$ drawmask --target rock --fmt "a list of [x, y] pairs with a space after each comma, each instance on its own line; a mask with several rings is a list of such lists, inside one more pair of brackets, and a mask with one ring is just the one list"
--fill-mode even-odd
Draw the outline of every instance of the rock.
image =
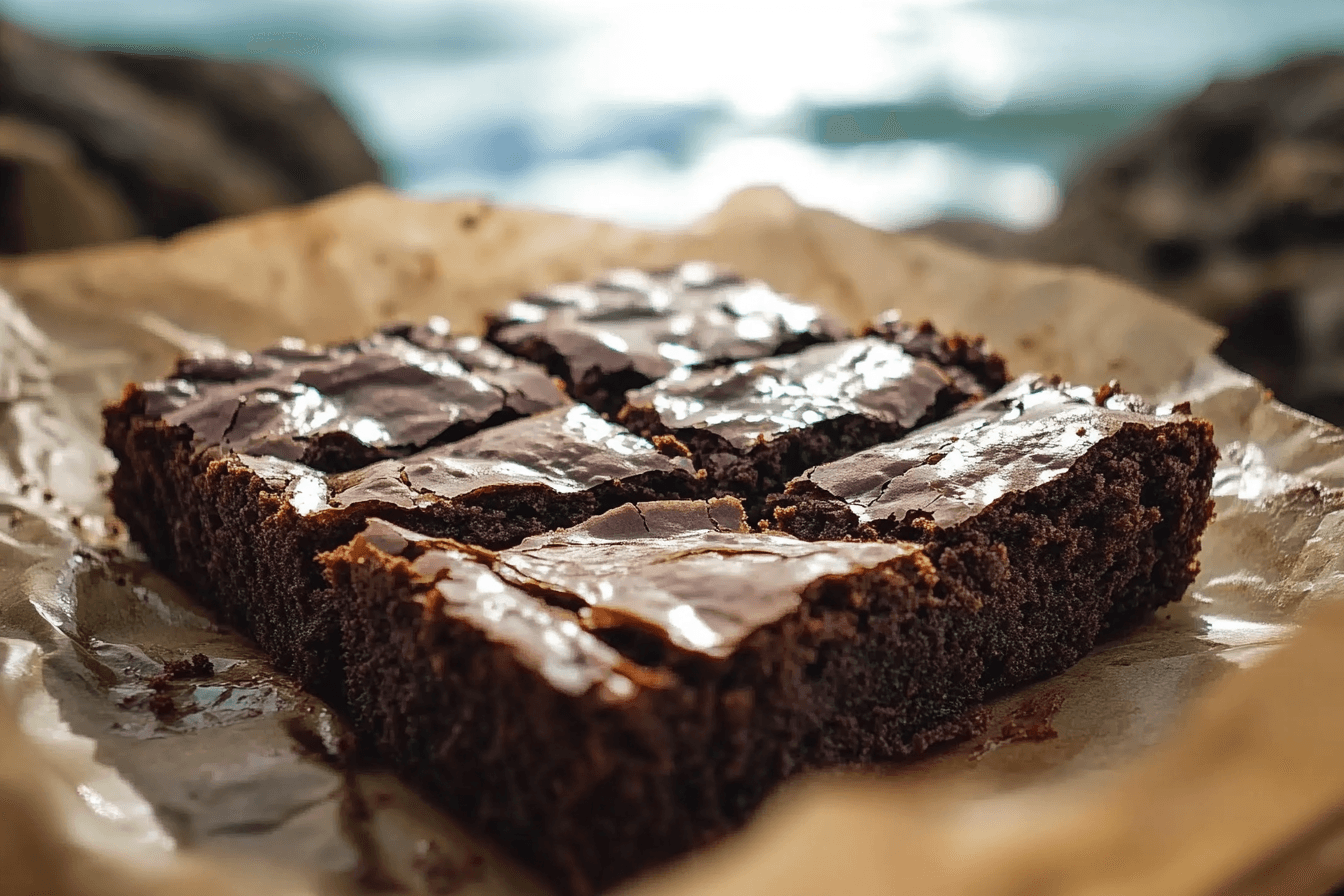
[[[178, 61], [74, 49], [33, 35], [10, 23], [0, 21], [0, 112], [65, 136], [91, 176], [112, 184], [136, 217], [136, 232], [163, 238], [224, 216], [249, 213], [288, 204], [378, 177], [378, 168], [327, 99], [293, 77], [264, 66], [199, 60]], [[72, 246], [83, 238], [75, 232], [55, 240]]]
[[382, 169], [330, 99], [287, 70], [267, 64], [248, 64], [195, 57], [100, 51], [99, 57], [161, 95], [175, 97], [212, 116], [219, 127], [235, 145], [244, 147], [279, 170], [305, 199], [313, 199], [353, 185], [383, 181]]
[[1057, 219], [1033, 234], [1007, 234], [958, 222], [940, 222], [924, 231], [995, 255], [1092, 266], [1125, 277], [1228, 327], [1229, 335], [1219, 354], [1267, 383], [1285, 402], [1344, 425], [1344, 55], [1300, 58], [1253, 77], [1215, 82], [1194, 98], [1167, 111], [1141, 131], [1101, 152], [1069, 186]]
[[0, 115], [0, 196], [4, 204], [0, 211], [0, 252], [9, 253], [63, 249], [130, 238], [138, 232], [137, 219], [111, 183], [83, 166], [77, 147], [61, 132], [12, 117]]

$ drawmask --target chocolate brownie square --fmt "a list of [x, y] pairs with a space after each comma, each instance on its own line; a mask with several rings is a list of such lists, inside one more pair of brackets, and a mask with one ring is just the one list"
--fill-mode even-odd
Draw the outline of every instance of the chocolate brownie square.
[[[336, 605], [341, 608], [352, 717], [390, 764], [568, 894], [594, 893], [739, 827], [779, 781], [807, 768], [909, 755], [976, 726], [962, 668], [975, 639], [956, 635], [973, 608], [940, 598], [937, 573], [914, 545], [804, 542], [787, 536], [746, 531], [740, 504], [724, 500], [624, 506], [568, 531], [541, 535], [500, 553], [426, 537], [379, 521], [327, 557]], [[832, 731], [868, 730], [865, 743]]]
[[488, 339], [508, 351], [541, 363], [565, 382], [572, 396], [609, 416], [619, 411], [627, 390], [642, 387], [681, 367], [711, 367], [746, 359], [788, 354], [815, 343], [847, 338], [849, 331], [837, 318], [774, 291], [760, 281], [746, 280], [703, 262], [689, 262], [666, 272], [618, 270], [591, 284], [565, 284], [519, 299], [488, 319]]
[[254, 455], [279, 457], [328, 471], [351, 470], [384, 457], [403, 456], [430, 445], [450, 442], [495, 425], [570, 403], [562, 391], [539, 366], [509, 356], [477, 338], [451, 335], [445, 320], [435, 318], [423, 326], [393, 326], [356, 342], [322, 348], [291, 339], [256, 353], [237, 352], [182, 358], [169, 378], [135, 388], [122, 404], [132, 413], [191, 428], [195, 442]]
[[1156, 409], [1111, 387], [1094, 390], [1036, 377], [1024, 377], [977, 405], [897, 440], [809, 470], [773, 501], [776, 529], [810, 540], [853, 539], [919, 543], [940, 571], [962, 570], [960, 578], [948, 578], [950, 597], [984, 602], [986, 649], [971, 669], [991, 691], [1060, 671], [1088, 651], [1103, 632], [1129, 624], [1182, 595], [1197, 575], [1200, 540], [1212, 513], [1211, 482], [1218, 456], [1209, 422], [1188, 416], [1188, 407]]

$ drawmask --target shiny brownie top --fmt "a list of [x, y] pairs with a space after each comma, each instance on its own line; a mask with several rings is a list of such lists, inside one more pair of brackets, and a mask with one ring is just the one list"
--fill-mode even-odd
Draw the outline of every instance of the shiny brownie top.
[[1178, 409], [1151, 407], [1139, 398], [1106, 386], [1095, 390], [1037, 376], [1023, 376], [978, 404], [901, 438], [813, 468], [787, 486], [786, 495], [795, 498], [817, 498], [842, 502], [862, 522], [923, 520], [935, 526], [953, 526], [973, 517], [1007, 494], [1030, 491], [1070, 471], [1086, 453], [1127, 427], [1161, 427], [1193, 420]]
[[552, 371], [579, 385], [575, 396], [582, 398], [582, 385], [622, 371], [630, 375], [629, 387], [646, 384], [681, 367], [703, 367], [791, 352], [814, 343], [846, 338], [848, 331], [837, 318], [775, 291], [761, 281], [744, 279], [704, 262], [690, 262], [668, 271], [616, 270], [591, 283], [559, 285], [513, 302], [489, 320], [489, 339], [507, 349], [548, 363]]
[[784, 535], [746, 531], [741, 506], [731, 498], [708, 502], [672, 501], [625, 505], [571, 529], [530, 538], [514, 548], [495, 552], [426, 537], [382, 521], [372, 521], [351, 546], [337, 553], [386, 563], [399, 556], [409, 563], [419, 585], [406, 594], [511, 646], [521, 661], [565, 692], [581, 693], [597, 686], [609, 699], [632, 696], [639, 686], [658, 686], [668, 664], [651, 657], [640, 642], [652, 638], [676, 655], [718, 659], [729, 657], [751, 634], [792, 614], [836, 580], [900, 564], [917, 575], [929, 564], [913, 544], [804, 542]]
[[331, 471], [350, 470], [383, 458], [405, 456], [430, 445], [451, 442], [494, 425], [570, 403], [561, 390], [539, 366], [511, 357], [478, 338], [450, 334], [446, 321], [437, 318], [422, 326], [392, 326], [359, 341], [322, 348], [291, 339], [257, 353], [238, 352], [183, 358], [169, 378], [141, 386], [147, 414], [190, 428], [196, 444], [222, 447], [242, 454], [273, 457]]

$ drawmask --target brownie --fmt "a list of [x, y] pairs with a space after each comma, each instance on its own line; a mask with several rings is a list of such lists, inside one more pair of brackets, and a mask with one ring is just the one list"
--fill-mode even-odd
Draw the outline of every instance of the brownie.
[[706, 474], [714, 495], [741, 497], [753, 522], [764, 515], [767, 497], [809, 468], [897, 438], [916, 427], [945, 416], [970, 399], [984, 398], [987, 389], [962, 367], [953, 373], [934, 361], [915, 356], [895, 342], [871, 337], [812, 346], [792, 355], [742, 362], [711, 370], [679, 369], [648, 387], [630, 392], [618, 419], [633, 430], [651, 438], [677, 441]]
[[988, 693], [1062, 670], [1086, 652], [1105, 631], [1129, 624], [1182, 595], [1197, 574], [1200, 539], [1213, 511], [1209, 494], [1217, 456], [1209, 423], [1189, 416], [1187, 407], [1157, 410], [1109, 386], [1097, 390], [1026, 376], [977, 405], [898, 440], [807, 471], [774, 500], [774, 527], [807, 540], [868, 539], [921, 544], [947, 584], [947, 596], [980, 604], [986, 647], [966, 668]]
[[968, 393], [979, 390], [986, 394], [994, 392], [1008, 383], [1008, 374], [1005, 360], [988, 348], [984, 337], [958, 334], [943, 335], [929, 321], [913, 322], [903, 319], [899, 312], [892, 310], [879, 315], [862, 328], [861, 335], [878, 337], [899, 345], [912, 355], [938, 364]]
[[329, 471], [354, 469], [384, 457], [404, 456], [429, 445], [451, 442], [485, 428], [569, 403], [561, 390], [539, 366], [512, 357], [477, 338], [451, 335], [444, 320], [437, 318], [422, 326], [393, 326], [357, 342], [327, 347], [311, 346], [293, 339], [256, 353], [234, 352], [181, 359], [170, 378], [141, 386], [145, 414], [190, 427], [197, 442], [249, 454], [279, 457]]
[[490, 322], [487, 340], [453, 334], [444, 321], [388, 327], [365, 339], [323, 348], [289, 340], [262, 351], [185, 358], [167, 380], [131, 388], [106, 413], [106, 442], [118, 459], [112, 502], [152, 561], [220, 610], [313, 691], [347, 710], [365, 746], [568, 894], [596, 893], [738, 828], [779, 782], [802, 771], [897, 760], [974, 730], [986, 698], [1068, 667], [1104, 635], [1179, 597], [1194, 578], [1217, 454], [1209, 425], [1182, 408], [1155, 409], [1111, 386], [1095, 391], [1033, 376], [1008, 383], [1004, 364], [982, 342], [884, 314], [854, 338], [821, 312], [701, 263], [657, 273], [618, 272], [593, 285], [561, 287], [516, 303]]
[[131, 389], [122, 403], [106, 410], [106, 441], [120, 462], [111, 486], [114, 507], [153, 561], [249, 632], [282, 668], [292, 671], [322, 696], [340, 702], [342, 691], [335, 618], [316, 555], [349, 541], [372, 515], [414, 524], [425, 531], [498, 549], [540, 532], [565, 527], [627, 501], [695, 496], [701, 485], [688, 460], [664, 457], [652, 444], [580, 405], [568, 405], [489, 428], [459, 441], [341, 473], [329, 473], [277, 456], [242, 454], [198, 438], [190, 425], [148, 412], [146, 391]]
[[[809, 543], [785, 535], [745, 531], [741, 506], [730, 499], [711, 502], [666, 502], [619, 508], [568, 531], [538, 536], [500, 553], [434, 539], [378, 521], [326, 558], [343, 624], [352, 719], [391, 765], [568, 894], [596, 892], [739, 827], [779, 781], [808, 768], [909, 755], [975, 727], [964, 664], [974, 660], [974, 635], [959, 628], [975, 609], [940, 597], [938, 576], [913, 544]], [[856, 726], [869, 733], [865, 741], [846, 736]]]
[[843, 323], [818, 309], [777, 293], [760, 281], [746, 280], [703, 262], [690, 262], [668, 271], [650, 273], [620, 269], [591, 284], [564, 284], [514, 302], [488, 320], [488, 339], [508, 351], [541, 363], [565, 382], [571, 395], [610, 416], [620, 409], [626, 391], [644, 386], [680, 367], [712, 367], [741, 360], [787, 354], [816, 343], [846, 338], [849, 334]]

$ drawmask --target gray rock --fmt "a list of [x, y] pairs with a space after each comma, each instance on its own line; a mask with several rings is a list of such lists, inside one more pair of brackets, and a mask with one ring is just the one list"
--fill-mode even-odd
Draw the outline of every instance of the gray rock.
[[994, 255], [1091, 266], [1123, 276], [1229, 327], [1229, 337], [1220, 351], [1225, 358], [1264, 380], [1284, 401], [1338, 423], [1344, 423], [1344, 56], [1328, 55], [1297, 59], [1254, 77], [1214, 82], [1197, 96], [1160, 115], [1144, 129], [1102, 151], [1070, 184], [1056, 219], [1034, 233], [1018, 234], [964, 222], [938, 222], [923, 231]]
[[[92, 177], [111, 185], [134, 214], [137, 233], [165, 237], [224, 216], [249, 213], [311, 198], [348, 186], [381, 178], [377, 165], [329, 100], [294, 76], [265, 65], [149, 56], [74, 49], [32, 34], [10, 23], [0, 21], [0, 113], [65, 136]], [[64, 241], [73, 245], [81, 238], [72, 232]]]
[[246, 148], [281, 172], [304, 199], [313, 199], [353, 185], [383, 181], [382, 169], [334, 104], [328, 97], [286, 69], [261, 63], [249, 64], [187, 56], [153, 55], [102, 50], [99, 57], [162, 96], [179, 98], [210, 117], [233, 144]]

